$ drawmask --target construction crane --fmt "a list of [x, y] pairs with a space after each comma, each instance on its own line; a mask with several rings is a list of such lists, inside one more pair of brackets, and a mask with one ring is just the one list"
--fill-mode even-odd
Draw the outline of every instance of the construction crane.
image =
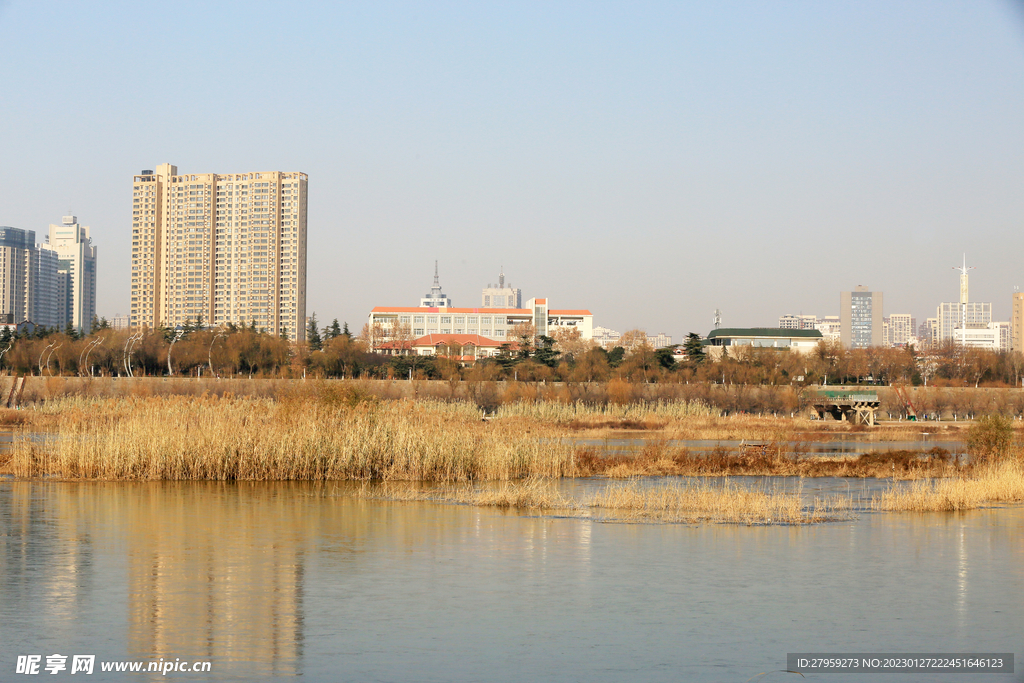
[[911, 400], [906, 386], [901, 384], [893, 384], [892, 389], [901, 402], [908, 416], [908, 420], [913, 421], [917, 421], [918, 417], [917, 412], [918, 412]]

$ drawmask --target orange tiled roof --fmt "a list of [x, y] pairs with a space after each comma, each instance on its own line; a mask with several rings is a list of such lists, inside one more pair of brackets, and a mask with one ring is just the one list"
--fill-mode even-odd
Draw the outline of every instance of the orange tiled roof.
[[503, 342], [492, 340], [476, 334], [430, 334], [422, 337], [418, 338], [413, 342], [413, 346], [435, 346], [446, 343], [463, 345], [470, 344], [482, 347], [499, 347]]
[[[433, 313], [456, 314], [510, 314], [532, 316], [532, 311], [528, 309], [486, 308], [451, 308], [423, 307], [402, 307], [381, 306], [372, 308], [372, 313]], [[588, 309], [550, 309], [548, 314], [557, 315], [592, 315]]]

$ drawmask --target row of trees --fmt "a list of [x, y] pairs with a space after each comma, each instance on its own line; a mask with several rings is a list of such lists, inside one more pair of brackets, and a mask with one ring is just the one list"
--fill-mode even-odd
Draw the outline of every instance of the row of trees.
[[690, 334], [681, 346], [652, 349], [643, 330], [625, 332], [617, 347], [606, 351], [571, 328], [558, 328], [548, 336], [536, 336], [531, 324], [516, 325], [496, 356], [468, 361], [477, 350], [449, 343], [430, 356], [412, 355], [412, 336], [401, 326], [387, 330], [365, 326], [358, 336], [337, 321], [319, 329], [315, 314], [311, 317], [305, 343], [292, 342], [251, 326], [204, 327], [200, 319], [181, 328], [134, 331], [112, 329], [102, 320], [95, 320], [91, 334], [80, 336], [70, 329], [59, 332], [40, 328], [32, 334], [13, 335], [7, 328], [0, 335], [0, 369], [23, 374], [104, 375], [224, 375], [297, 376], [443, 379], [453, 381], [464, 379], [581, 382], [601, 382], [616, 378], [636, 383], [696, 383], [770, 386], [865, 383], [946, 386], [1020, 386], [1024, 373], [1024, 354], [965, 348], [948, 342], [922, 355], [913, 348], [844, 349], [838, 344], [823, 342], [809, 355], [781, 349], [741, 347], [706, 349], [697, 334]]

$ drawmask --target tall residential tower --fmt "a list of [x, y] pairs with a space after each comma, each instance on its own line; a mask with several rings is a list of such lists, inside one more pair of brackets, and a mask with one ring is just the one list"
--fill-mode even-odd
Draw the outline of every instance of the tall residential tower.
[[57, 252], [59, 273], [57, 299], [61, 317], [65, 320], [65, 325], [70, 324], [80, 333], [89, 332], [95, 315], [96, 301], [96, 248], [92, 243], [89, 226], [79, 226], [76, 215], [63, 216], [61, 225], [50, 224], [48, 236], [49, 248]]
[[163, 163], [154, 171], [147, 170], [134, 177], [131, 322], [132, 326], [172, 326], [199, 319], [205, 324], [250, 324], [293, 340], [305, 339], [306, 278], [307, 174], [296, 172], [179, 175], [175, 166]]

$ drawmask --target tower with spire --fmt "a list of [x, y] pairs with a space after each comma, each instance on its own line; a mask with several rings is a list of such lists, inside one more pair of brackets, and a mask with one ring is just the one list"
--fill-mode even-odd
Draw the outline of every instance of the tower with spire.
[[439, 276], [438, 261], [435, 259], [435, 271], [433, 284], [429, 293], [420, 300], [420, 307], [433, 307], [437, 308], [444, 307], [452, 307], [452, 301], [442, 291], [439, 281]]
[[506, 287], [505, 282], [505, 278], [502, 265], [497, 285], [489, 284], [482, 291], [482, 308], [497, 308], [522, 309], [522, 294], [520, 289], [514, 288], [510, 285]]

